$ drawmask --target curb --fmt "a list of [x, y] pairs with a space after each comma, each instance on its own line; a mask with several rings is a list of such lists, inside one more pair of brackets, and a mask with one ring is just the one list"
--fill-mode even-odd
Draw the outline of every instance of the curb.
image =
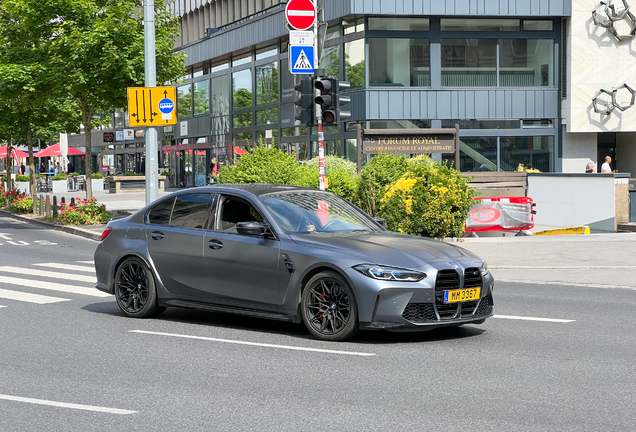
[[536, 236], [557, 235], [575, 235], [590, 234], [590, 228], [587, 226], [579, 226], [577, 227], [572, 227], [557, 229], [553, 229], [535, 232], [532, 234]]
[[57, 224], [41, 220], [31, 217], [20, 215], [4, 210], [0, 210], [0, 215], [10, 217], [22, 221], [47, 228], [53, 229], [86, 238], [96, 241], [100, 241], [101, 234], [88, 230], [79, 227], [62, 225]]

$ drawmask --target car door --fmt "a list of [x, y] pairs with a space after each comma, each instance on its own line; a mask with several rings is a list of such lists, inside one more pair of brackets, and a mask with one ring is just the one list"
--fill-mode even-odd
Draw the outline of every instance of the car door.
[[207, 278], [206, 289], [211, 295], [228, 300], [236, 300], [269, 304], [283, 304], [283, 295], [278, 284], [278, 272], [280, 249], [279, 239], [240, 235], [235, 228], [238, 222], [265, 222], [261, 214], [252, 203], [241, 197], [221, 194], [214, 224], [205, 234], [203, 258], [205, 273]]
[[169, 219], [166, 224], [165, 219], [166, 206], [157, 205], [148, 215], [148, 224], [146, 228], [149, 253], [164, 286], [172, 293], [196, 297], [206, 297], [205, 291], [202, 291], [203, 281], [202, 273], [203, 261], [203, 246], [205, 231], [211, 218], [211, 212], [216, 202], [216, 195], [209, 193], [192, 193], [177, 196], [173, 201]]

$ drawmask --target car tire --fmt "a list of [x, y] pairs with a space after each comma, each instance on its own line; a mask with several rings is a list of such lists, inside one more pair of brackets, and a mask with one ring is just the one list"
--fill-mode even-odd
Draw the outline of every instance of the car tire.
[[301, 313], [304, 324], [313, 336], [320, 340], [331, 341], [343, 341], [353, 337], [359, 332], [357, 306], [353, 291], [345, 279], [336, 272], [327, 271], [316, 274], [305, 284], [301, 299]]
[[122, 312], [128, 317], [141, 318], [146, 318], [156, 316], [165, 311], [165, 307], [159, 307], [155, 282], [153, 274], [144, 261], [136, 257], [128, 257], [118, 267], [115, 276], [115, 294], [117, 303]]

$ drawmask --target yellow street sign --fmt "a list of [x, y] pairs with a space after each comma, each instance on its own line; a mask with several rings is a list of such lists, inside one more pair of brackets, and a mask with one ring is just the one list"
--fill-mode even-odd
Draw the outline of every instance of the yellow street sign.
[[176, 87], [146, 87], [144, 88], [128, 88], [128, 105], [129, 125], [132, 127], [145, 127], [174, 125], [177, 123], [176, 102]]

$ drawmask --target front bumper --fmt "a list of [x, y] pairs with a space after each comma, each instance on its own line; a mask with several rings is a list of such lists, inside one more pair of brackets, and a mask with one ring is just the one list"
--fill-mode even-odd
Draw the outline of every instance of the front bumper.
[[493, 294], [494, 282], [493, 276], [489, 274], [482, 278], [482, 288], [479, 300], [448, 304], [443, 303], [443, 290], [436, 290], [434, 280], [425, 280], [419, 283], [391, 284], [387, 282], [379, 282], [352, 272], [347, 272], [354, 284], [355, 288], [361, 329], [382, 329], [396, 331], [424, 331], [439, 327], [467, 324], [479, 324], [489, 317], [493, 316], [494, 306]]

